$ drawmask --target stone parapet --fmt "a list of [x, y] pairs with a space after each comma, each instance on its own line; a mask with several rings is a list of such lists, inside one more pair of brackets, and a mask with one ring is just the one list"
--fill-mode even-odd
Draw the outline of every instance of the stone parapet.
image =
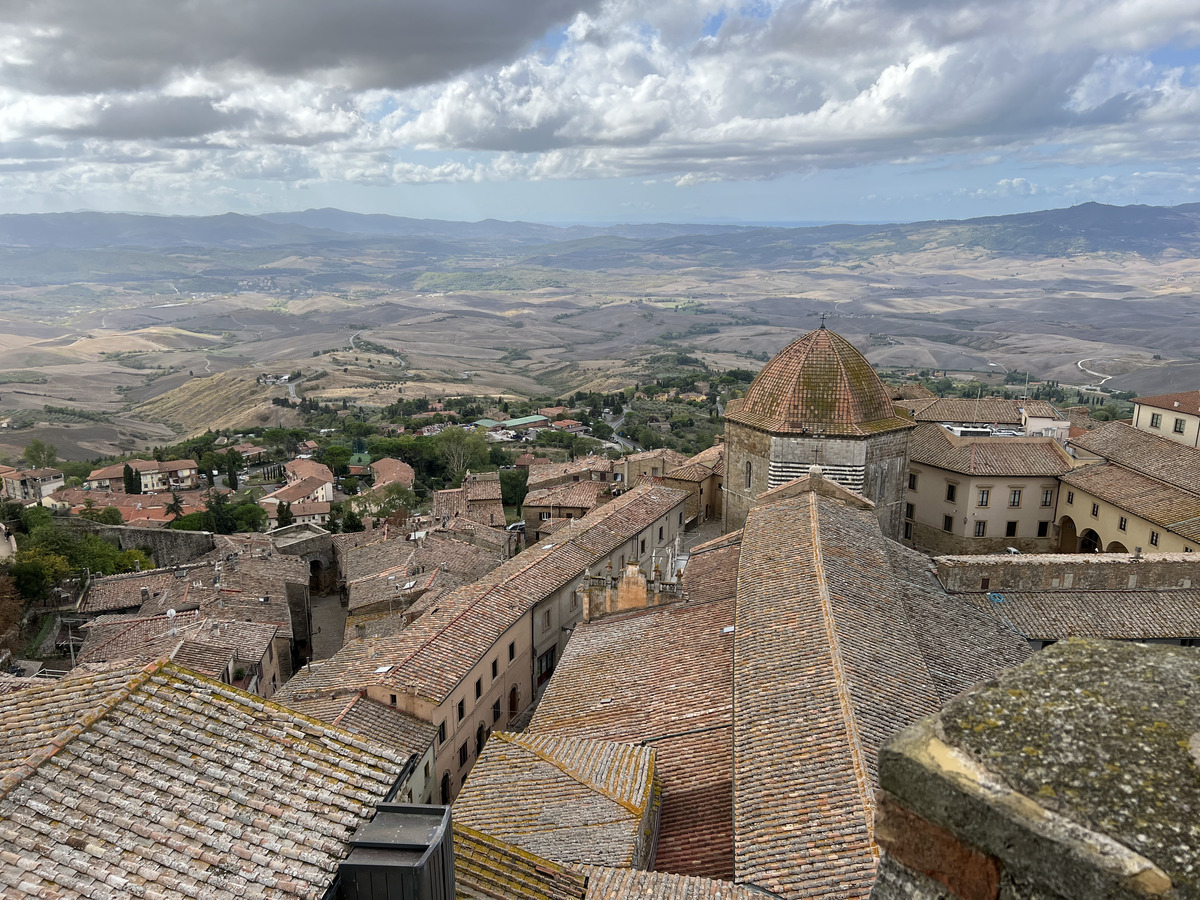
[[957, 698], [944, 709], [897, 734], [880, 751], [875, 838], [883, 853], [871, 900], [1098, 900], [1102, 898], [1198, 898], [1200, 891], [1200, 655], [1192, 649], [1072, 639], [1045, 650], [1020, 667]]

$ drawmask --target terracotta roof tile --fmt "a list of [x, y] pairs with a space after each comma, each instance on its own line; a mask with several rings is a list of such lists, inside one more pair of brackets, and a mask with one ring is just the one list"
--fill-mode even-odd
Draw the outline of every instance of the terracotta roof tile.
[[[1089, 493], [1098, 498], [1190, 540], [1200, 541], [1200, 495], [1122, 466], [1109, 463], [1103, 463], [1077, 469], [1062, 476], [1062, 483]], [[1076, 516], [1081, 524], [1084, 520], [1080, 516]]]
[[686, 875], [728, 878], [733, 877], [731, 724], [732, 716], [733, 638], [725, 629], [733, 625], [734, 603], [729, 599], [716, 602], [683, 604], [615, 616], [577, 626], [527, 731], [532, 735], [559, 735], [635, 743], [645, 741], [656, 750], [655, 766], [662, 785], [662, 807], [656, 869]]
[[1189, 391], [1135, 398], [1134, 403], [1171, 411], [1177, 411], [1194, 415], [1200, 415], [1200, 390]]
[[[64, 678], [48, 693], [23, 691], [0, 698], [0, 717], [5, 723], [39, 717], [35, 734], [27, 731], [15, 742], [11, 727], [0, 734], [0, 757], [19, 760], [0, 782], [0, 842], [6, 858], [0, 869], [0, 894], [62, 898], [133, 896], [203, 896], [219, 900], [257, 896], [320, 897], [332, 882], [355, 828], [369, 819], [402, 770], [403, 762], [387, 747], [168, 664], [159, 663], [142, 670]], [[58, 699], [53, 716], [46, 716], [45, 700]]]
[[1005, 476], [1057, 476], [1070, 471], [1074, 462], [1054, 439], [1043, 437], [958, 437], [936, 423], [924, 423], [916, 428], [910, 441], [910, 453], [912, 461], [963, 474]]
[[559, 865], [492, 836], [455, 821], [453, 827], [456, 885], [458, 898], [492, 898], [496, 900], [580, 900], [585, 897], [588, 876], [572, 868]]
[[862, 354], [842, 337], [822, 327], [792, 342], [762, 368], [740, 402], [727, 404], [726, 420], [775, 433], [820, 432], [826, 434], [864, 435], [911, 427], [911, 421], [895, 414], [887, 389]]
[[650, 833], [657, 814], [658, 794], [652, 749], [613, 742], [552, 735], [497, 733], [491, 736], [454, 804], [454, 820], [556, 862], [644, 868], [650, 852]]
[[1196, 491], [1200, 481], [1200, 450], [1142, 431], [1122, 422], [1110, 422], [1070, 439], [1072, 445], [1127, 468], [1188, 491]]
[[593, 866], [587, 866], [582, 869], [588, 876], [586, 900], [707, 900], [763, 900], [765, 895], [760, 891], [727, 882], [699, 877]]

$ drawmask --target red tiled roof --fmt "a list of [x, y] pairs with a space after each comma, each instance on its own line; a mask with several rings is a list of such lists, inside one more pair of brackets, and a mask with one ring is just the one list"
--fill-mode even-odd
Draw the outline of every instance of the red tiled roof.
[[1069, 471], [1073, 464], [1072, 459], [1054, 439], [1042, 437], [961, 437], [954, 435], [938, 424], [924, 423], [916, 428], [910, 441], [911, 461], [963, 474], [1006, 476], [1057, 476]]
[[1122, 422], [1109, 422], [1092, 430], [1071, 438], [1071, 444], [1119, 465], [1188, 491], [1196, 491], [1200, 485], [1200, 449], [1190, 447], [1161, 436], [1147, 433]]
[[731, 717], [732, 713], [733, 637], [724, 630], [733, 624], [735, 601], [731, 598], [711, 603], [692, 603], [619, 615], [578, 625], [528, 729], [528, 734], [556, 734], [633, 743], [645, 741], [656, 750], [656, 766], [662, 785], [662, 812], [655, 868], [670, 873], [730, 879], [733, 874]]
[[796, 340], [766, 364], [753, 381], [742, 400], [727, 404], [726, 420], [773, 433], [816, 433], [850, 435], [865, 435], [912, 427], [909, 420], [896, 415], [887, 390], [867, 360], [844, 338], [822, 327]]
[[[1190, 540], [1200, 541], [1200, 495], [1121, 466], [1107, 463], [1077, 469], [1061, 476], [1062, 483], [1089, 493], [1098, 498]], [[1077, 521], [1077, 527], [1082, 528], [1085, 521], [1082, 508], [1074, 517]]]
[[1156, 408], [1195, 415], [1200, 415], [1200, 390], [1193, 390], [1146, 397], [1138, 397], [1134, 399], [1134, 403]]

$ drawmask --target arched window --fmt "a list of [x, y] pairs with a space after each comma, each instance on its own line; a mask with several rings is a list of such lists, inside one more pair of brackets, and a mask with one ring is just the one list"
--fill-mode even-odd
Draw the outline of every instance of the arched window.
[[447, 805], [451, 802], [450, 791], [450, 778], [448, 772], [442, 775], [440, 790], [441, 804]]
[[752, 462], [748, 460], [745, 464], [745, 485], [746, 489], [750, 489], [752, 481]]
[[476, 754], [477, 756], [482, 753], [485, 742], [485, 731], [484, 727], [481, 723], [477, 728], [476, 739]]

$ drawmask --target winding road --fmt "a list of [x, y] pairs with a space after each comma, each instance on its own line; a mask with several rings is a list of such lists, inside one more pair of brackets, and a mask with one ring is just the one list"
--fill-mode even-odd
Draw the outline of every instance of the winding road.
[[1115, 376], [1102, 374], [1085, 367], [1084, 363], [1090, 362], [1094, 358], [1086, 358], [1077, 361], [1076, 365], [1083, 372], [1101, 379], [1096, 386], [1101, 386], [1107, 381]]

